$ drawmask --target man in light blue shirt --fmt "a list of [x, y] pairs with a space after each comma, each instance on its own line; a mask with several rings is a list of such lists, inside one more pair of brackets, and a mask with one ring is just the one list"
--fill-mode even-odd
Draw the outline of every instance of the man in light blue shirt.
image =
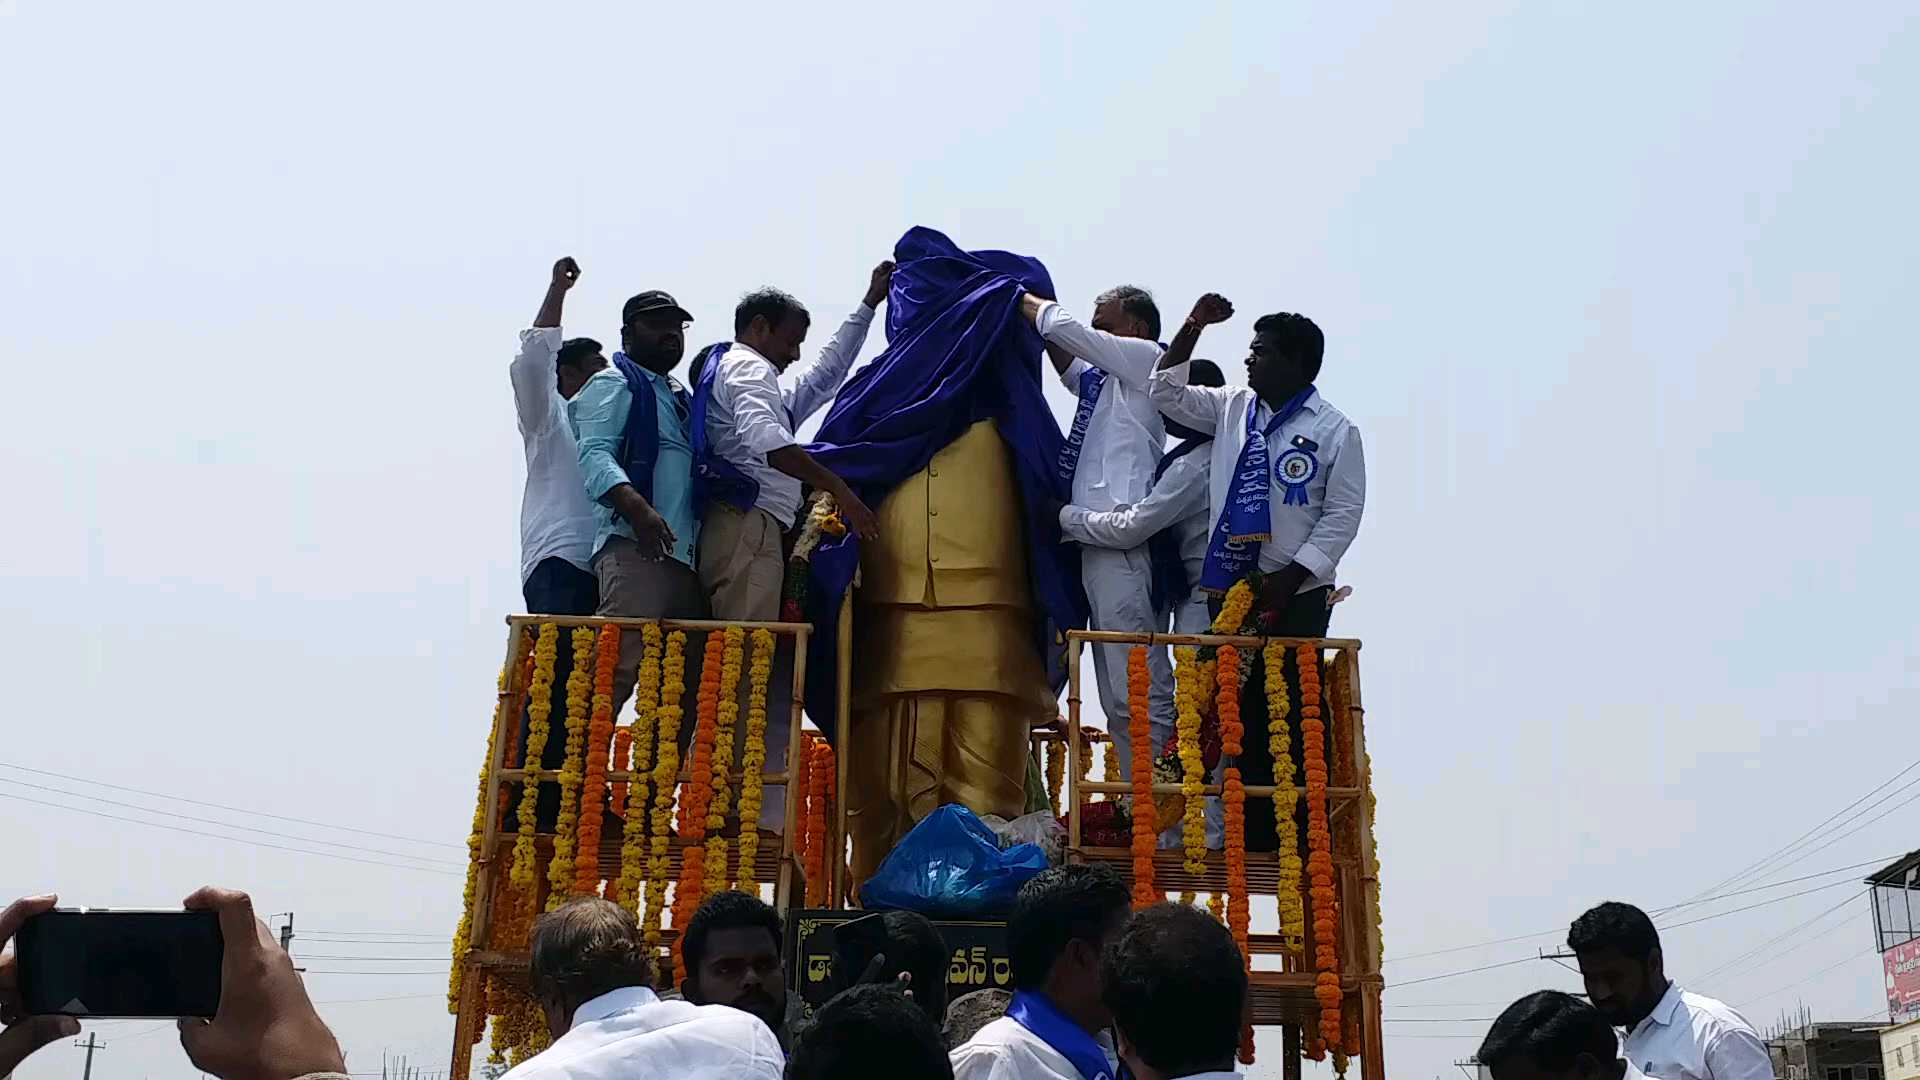
[[[630, 298], [623, 307], [622, 348], [605, 369], [597, 372], [567, 405], [578, 446], [580, 468], [596, 524], [592, 565], [599, 587], [598, 615], [611, 617], [693, 619], [708, 617], [708, 600], [692, 567], [699, 523], [693, 507], [687, 390], [671, 375], [684, 353], [684, 331], [692, 317], [667, 293], [653, 289]], [[624, 638], [613, 698], [621, 702], [632, 689], [641, 651], [640, 634]]]

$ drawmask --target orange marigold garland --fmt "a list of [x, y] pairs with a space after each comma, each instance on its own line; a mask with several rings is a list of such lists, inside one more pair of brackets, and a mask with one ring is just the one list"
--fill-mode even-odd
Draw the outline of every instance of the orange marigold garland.
[[[533, 671], [528, 700], [529, 731], [523, 756], [528, 768], [540, 768], [549, 738], [553, 688], [558, 648], [558, 626], [553, 623], [544, 623], [540, 626], [533, 657]], [[534, 896], [533, 886], [537, 873], [536, 828], [539, 782], [527, 781], [522, 784], [510, 879], [525, 894], [530, 904]]]
[[710, 797], [707, 801], [705, 871], [702, 894], [709, 895], [728, 890], [734, 885], [729, 876], [728, 843], [723, 831], [730, 806], [729, 782], [740, 715], [739, 688], [743, 668], [745, 632], [739, 626], [728, 626], [723, 632], [723, 657], [717, 692], [717, 708]]
[[[1237, 762], [1242, 752], [1244, 731], [1240, 705], [1241, 683], [1239, 650], [1229, 644], [1217, 650], [1217, 715], [1220, 725], [1223, 759], [1229, 762], [1224, 771], [1223, 786], [1224, 842], [1227, 877], [1226, 923], [1250, 975], [1252, 968], [1249, 936], [1250, 903], [1247, 879], [1245, 824], [1245, 792]], [[1255, 1060], [1251, 1025], [1243, 1026], [1239, 1059], [1246, 1065]]]
[[1162, 900], [1162, 895], [1154, 889], [1154, 855], [1157, 839], [1157, 818], [1152, 787], [1152, 752], [1149, 720], [1150, 680], [1146, 646], [1135, 646], [1129, 652], [1128, 665], [1132, 799], [1131, 846], [1133, 865], [1133, 905], [1137, 910]]
[[622, 854], [620, 871], [610, 900], [638, 911], [642, 885], [646, 878], [648, 791], [659, 707], [662, 630], [656, 622], [641, 626], [643, 650], [634, 693], [635, 716], [630, 731], [623, 730], [630, 753], [623, 753], [617, 736], [614, 765], [631, 773], [632, 782], [615, 784], [614, 803], [623, 813]]
[[816, 866], [816, 838], [813, 834], [812, 806], [814, 801], [813, 782], [811, 766], [814, 735], [810, 732], [801, 731], [797, 747], [790, 748], [793, 776], [788, 786], [790, 797], [797, 800], [793, 817], [797, 824], [796, 853], [800, 861], [804, 877], [803, 902], [814, 907], [815, 883], [819, 875]]
[[472, 915], [477, 893], [487, 811], [486, 786], [495, 758], [496, 743], [494, 735], [501, 727], [511, 701], [510, 678], [527, 649], [527, 639], [523, 633], [518, 639], [515, 656], [504, 665], [499, 675], [496, 708], [479, 777], [479, 789], [468, 842], [470, 860], [465, 879], [462, 914], [452, 944], [452, 965], [449, 978], [448, 1002], [449, 1012], [457, 1012], [467, 951], [471, 943]]
[[751, 636], [753, 650], [749, 666], [749, 697], [746, 737], [743, 749], [739, 811], [740, 831], [738, 843], [738, 881], [748, 890], [757, 893], [757, 854], [760, 838], [758, 825], [763, 803], [764, 770], [767, 752], [768, 696], [772, 659], [776, 644], [773, 633], [763, 628], [754, 630]]
[[678, 739], [683, 713], [686, 632], [677, 629], [667, 634], [660, 676], [652, 783], [653, 796], [645, 909], [641, 924], [650, 956], [655, 955], [661, 935], [660, 925], [671, 867], [671, 830], [680, 763]]
[[598, 637], [591, 712], [580, 806], [573, 895], [589, 895], [597, 892], [600, 884], [599, 855], [606, 800], [607, 774], [609, 770], [609, 743], [612, 735], [614, 707], [612, 685], [619, 652], [620, 627], [609, 624], [601, 628]]
[[1317, 646], [1301, 645], [1297, 651], [1300, 684], [1302, 745], [1304, 754], [1308, 811], [1308, 870], [1313, 919], [1316, 981], [1315, 996], [1320, 1006], [1320, 1041], [1333, 1050], [1340, 1050], [1343, 1033], [1337, 940], [1337, 916], [1328, 809], [1328, 779], [1324, 727], [1320, 718], [1321, 689]]
[[[812, 906], [824, 906], [832, 900], [831, 882], [828, 877], [828, 858], [840, 856], [827, 848], [827, 823], [831, 814], [837, 779], [834, 749], [822, 738], [813, 743], [810, 774], [811, 792], [809, 812], [809, 849], [813, 864], [813, 876], [809, 878], [809, 894], [818, 896]], [[814, 883], [817, 878], [817, 894]]]
[[[713, 758], [719, 699], [720, 670], [724, 660], [724, 637], [718, 633], [707, 634], [697, 701], [696, 724], [688, 779], [680, 798], [679, 836], [687, 844], [682, 850], [682, 869], [675, 888], [673, 928], [683, 929], [701, 903], [704, 881], [704, 848], [707, 806], [713, 778]], [[685, 978], [685, 969], [680, 942], [677, 937], [672, 952], [675, 985]]]
[[1299, 852], [1300, 841], [1296, 820], [1298, 796], [1289, 725], [1289, 703], [1284, 670], [1286, 646], [1270, 640], [1264, 648], [1265, 688], [1269, 720], [1269, 749], [1274, 765], [1274, 809], [1277, 839], [1277, 899], [1282, 945], [1291, 955], [1300, 956], [1304, 948], [1305, 908], [1301, 886], [1303, 865]]
[[566, 757], [559, 778], [561, 798], [548, 874], [550, 888], [546, 910], [554, 910], [568, 901], [573, 884], [580, 793], [584, 780], [584, 765], [591, 690], [593, 682], [592, 669], [596, 635], [590, 627], [578, 627], [572, 631], [573, 667], [567, 682]]

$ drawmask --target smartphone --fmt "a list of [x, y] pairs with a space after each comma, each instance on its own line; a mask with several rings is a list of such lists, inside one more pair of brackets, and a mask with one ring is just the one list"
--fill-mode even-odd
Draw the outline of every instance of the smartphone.
[[25, 1012], [30, 1015], [62, 1015], [87, 1018], [154, 1018], [213, 1017], [220, 999], [223, 940], [215, 913], [209, 912], [82, 909], [56, 909], [27, 920], [16, 937], [17, 973]]
[[887, 933], [882, 913], [875, 912], [836, 926], [833, 931], [833, 978], [837, 990], [844, 990], [856, 984], [875, 955], [884, 952], [887, 944]]

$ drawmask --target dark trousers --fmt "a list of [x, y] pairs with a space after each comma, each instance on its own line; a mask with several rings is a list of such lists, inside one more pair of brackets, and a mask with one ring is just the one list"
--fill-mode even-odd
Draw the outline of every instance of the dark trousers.
[[[598, 584], [596, 576], [559, 557], [549, 557], [539, 562], [522, 586], [528, 613], [571, 616], [593, 616], [598, 605]], [[566, 684], [574, 663], [569, 630], [562, 628], [556, 658], [549, 732], [539, 767], [552, 770], [562, 769], [566, 756]], [[542, 783], [536, 807], [537, 829], [550, 833], [557, 821], [560, 796], [558, 783]], [[520, 797], [517, 787], [508, 802], [508, 827], [513, 829]], [[523, 755], [530, 729], [530, 715], [523, 711], [519, 744]]]
[[[1249, 675], [1240, 703], [1245, 733], [1239, 764], [1244, 785], [1272, 785], [1275, 765], [1269, 747], [1269, 711], [1265, 691], [1265, 668], [1263, 655], [1254, 650], [1247, 664]], [[1324, 637], [1329, 629], [1331, 585], [1296, 594], [1280, 616], [1273, 634], [1288, 637]], [[1245, 838], [1248, 851], [1271, 852], [1279, 847], [1271, 800], [1249, 798], [1246, 802]], [[1290, 649], [1283, 663], [1289, 704], [1290, 754], [1295, 766], [1295, 784], [1304, 783], [1304, 762], [1299, 727], [1299, 697], [1297, 660]], [[1299, 835], [1305, 836], [1305, 800], [1297, 808]]]

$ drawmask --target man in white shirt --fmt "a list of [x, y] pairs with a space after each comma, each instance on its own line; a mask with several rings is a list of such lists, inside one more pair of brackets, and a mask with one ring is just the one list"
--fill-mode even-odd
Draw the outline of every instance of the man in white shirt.
[[1112, 1013], [1119, 1054], [1135, 1080], [1235, 1078], [1234, 1064], [1242, 1032], [1242, 1017], [1248, 990], [1245, 962], [1227, 927], [1195, 907], [1163, 902], [1135, 912], [1102, 960], [1103, 996]]
[[1127, 885], [1115, 870], [1102, 864], [1069, 864], [1045, 870], [1023, 886], [1008, 917], [1007, 934], [1014, 998], [1004, 1016], [985, 1025], [950, 1055], [955, 1080], [1114, 1080], [1119, 1065], [1107, 1032], [1113, 1016], [1102, 997], [1101, 952], [1126, 923], [1131, 899]]
[[1607, 901], [1582, 914], [1571, 926], [1567, 945], [1575, 953], [1590, 1000], [1611, 1025], [1625, 1030], [1624, 1051], [1630, 1062], [1655, 1080], [1774, 1080], [1775, 1076], [1765, 1043], [1741, 1015], [1720, 1001], [1684, 991], [1664, 976], [1664, 962], [1658, 934], [1649, 917], [1634, 905]]
[[[1120, 286], [1096, 298], [1091, 327], [1083, 324], [1058, 304], [1027, 293], [1019, 299], [1023, 316], [1033, 321], [1062, 380], [1079, 401], [1060, 460], [1061, 473], [1071, 481], [1072, 504], [1100, 513], [1140, 502], [1147, 494], [1165, 442], [1164, 421], [1147, 388], [1163, 350], [1157, 343], [1160, 315], [1149, 293], [1134, 286]], [[1082, 580], [1090, 605], [1090, 624], [1098, 630], [1145, 633], [1156, 627], [1151, 596], [1152, 569], [1146, 544], [1123, 549], [1088, 547], [1082, 551]], [[1124, 776], [1131, 768], [1131, 742], [1124, 736], [1130, 719], [1126, 645], [1093, 647], [1097, 689]], [[1151, 744], [1157, 754], [1173, 731], [1172, 662], [1164, 647], [1149, 650]]]
[[654, 974], [633, 914], [610, 901], [588, 896], [539, 917], [531, 941], [530, 990], [541, 1005], [554, 1041], [546, 1050], [505, 1074], [513, 1080], [733, 1080], [737, 1078], [780, 1080], [784, 1066], [782, 1051], [769, 1028], [750, 1013], [718, 1005], [699, 1006], [683, 1001], [662, 1001], [650, 988]]
[[790, 389], [781, 388], [779, 376], [796, 363], [811, 320], [807, 310], [792, 296], [771, 287], [747, 294], [735, 309], [735, 341], [718, 360], [710, 361], [695, 390], [696, 415], [704, 412], [703, 448], [696, 448], [696, 471], [708, 485], [699, 556], [700, 575], [716, 619], [727, 621], [776, 621], [785, 571], [784, 534], [797, 522], [804, 484], [831, 494], [848, 526], [864, 538], [875, 535], [874, 515], [839, 476], [820, 465], [796, 442], [795, 429], [836, 395], [865, 339], [877, 305], [884, 300], [894, 264], [885, 261], [874, 270], [865, 299]]
[[590, 566], [595, 524], [582, 479], [574, 435], [566, 414], [566, 404], [595, 372], [608, 365], [597, 342], [583, 338], [562, 341], [561, 318], [565, 295], [577, 280], [581, 269], [571, 256], [555, 262], [549, 287], [531, 327], [521, 333], [520, 349], [510, 366], [518, 426], [523, 442], [527, 473], [521, 511], [521, 580], [528, 613], [590, 616], [597, 605], [597, 585]]
[[1645, 1075], [1631, 1061], [1622, 1059], [1614, 1031], [1596, 1009], [1571, 995], [1555, 991], [1539, 991], [1517, 1000], [1497, 1017], [1475, 1056], [1480, 1065], [1491, 1073], [1493, 1080], [1645, 1080]]
[[[1337, 565], [1357, 535], [1365, 500], [1365, 466], [1359, 429], [1315, 389], [1324, 353], [1324, 335], [1306, 316], [1280, 312], [1257, 319], [1247, 362], [1248, 386], [1213, 388], [1191, 385], [1189, 360], [1204, 327], [1231, 318], [1233, 306], [1218, 294], [1206, 294], [1176, 334], [1150, 386], [1155, 400], [1170, 419], [1215, 436], [1211, 451], [1209, 513], [1214, 522], [1202, 571], [1202, 586], [1217, 594], [1258, 571], [1261, 583], [1256, 605], [1264, 632], [1283, 636], [1320, 637], [1326, 635]], [[1240, 765], [1249, 786], [1272, 782], [1265, 695], [1253, 694], [1242, 700], [1247, 736]], [[1272, 813], [1247, 808], [1248, 850], [1271, 851], [1277, 843]], [[1264, 677], [1263, 661], [1256, 655], [1248, 672], [1256, 687]], [[1289, 693], [1297, 693], [1298, 681], [1288, 672]]]

